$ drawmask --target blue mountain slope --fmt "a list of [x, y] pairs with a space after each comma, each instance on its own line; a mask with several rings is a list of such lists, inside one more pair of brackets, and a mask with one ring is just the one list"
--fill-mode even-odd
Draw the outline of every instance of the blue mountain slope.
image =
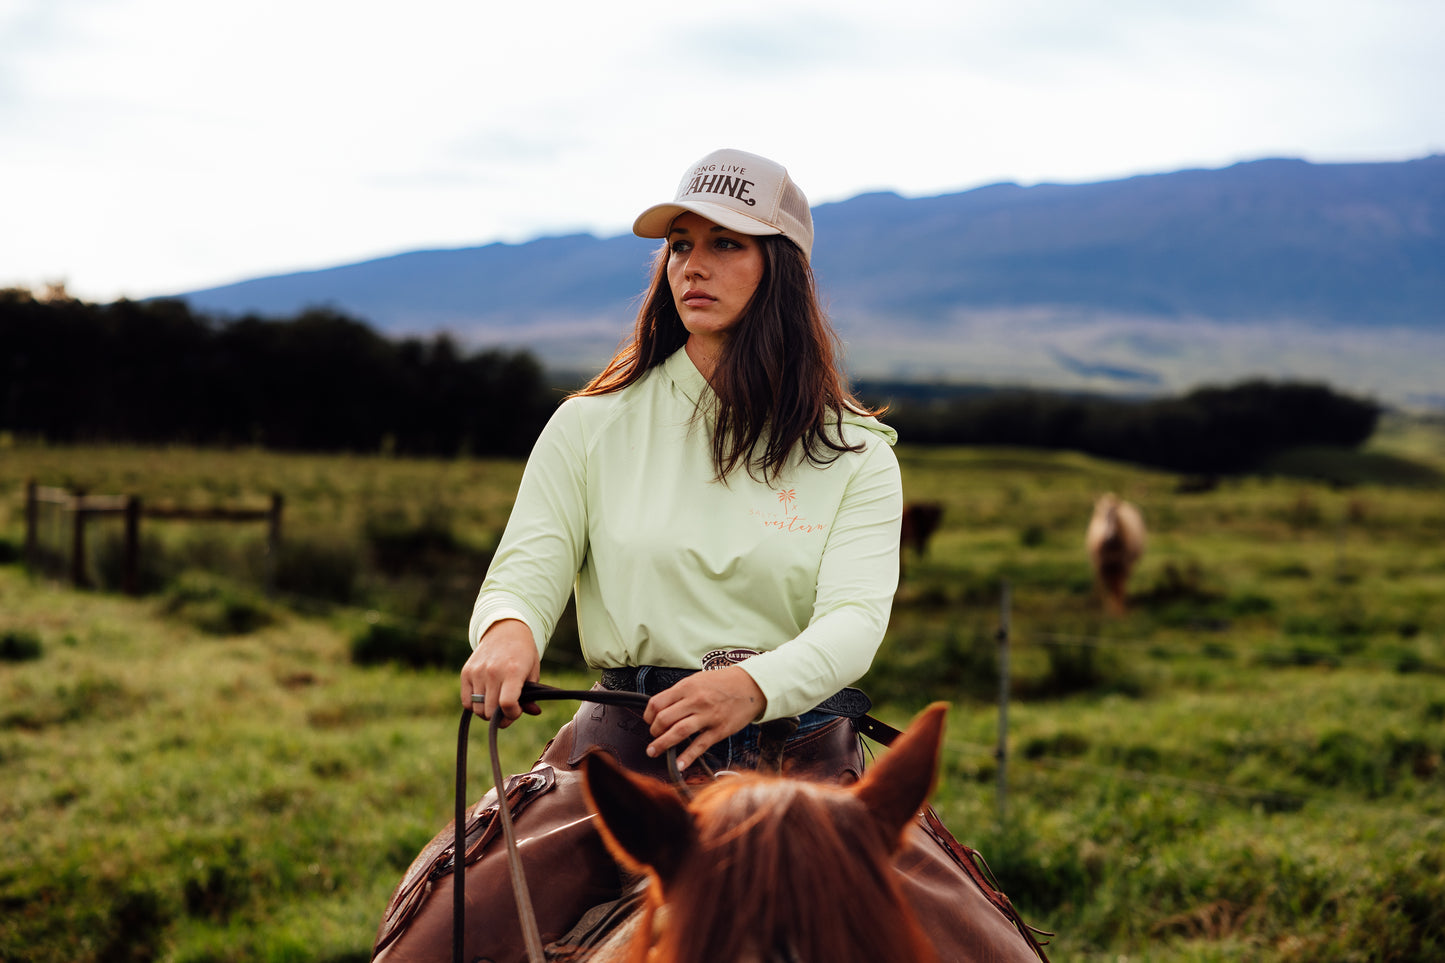
[[539, 312], [586, 317], [623, 308], [637, 292], [654, 244], [631, 236], [601, 240], [585, 234], [539, 240], [520, 245], [496, 244], [471, 248], [417, 251], [333, 268], [262, 278], [180, 295], [198, 309], [228, 314], [291, 315], [308, 306], [331, 305], [372, 322], [383, 330], [417, 332], [487, 320], [521, 324]]
[[[1094, 184], [995, 185], [946, 196], [907, 199], [891, 194], [870, 194], [816, 208], [816, 272], [841, 330], [879, 317], [903, 321], [920, 330], [949, 324], [963, 312], [1032, 309], [1225, 324], [1291, 322], [1324, 329], [1386, 327], [1433, 331], [1445, 330], [1445, 155], [1398, 163], [1317, 165], [1295, 160], [1260, 160], [1218, 170], [1190, 170]], [[391, 332], [516, 333], [588, 321], [620, 332], [632, 315], [656, 243], [625, 236], [605, 239], [576, 235], [517, 244], [416, 252], [323, 270], [265, 278], [179, 295], [203, 311], [289, 315], [311, 305], [330, 304]]]
[[917, 318], [943, 318], [954, 307], [1056, 306], [1163, 317], [1242, 321], [1295, 320], [1319, 324], [1441, 326], [1445, 311], [1445, 156], [1397, 164], [1319, 165], [1287, 160], [1257, 161], [1217, 171], [1187, 171], [1090, 185], [995, 186], [961, 194], [912, 200], [872, 196], [818, 209], [819, 269], [836, 305]]

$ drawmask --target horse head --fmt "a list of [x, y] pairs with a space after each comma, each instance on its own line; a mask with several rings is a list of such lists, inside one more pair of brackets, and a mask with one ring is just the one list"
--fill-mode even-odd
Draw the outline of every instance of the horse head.
[[935, 961], [934, 951], [897, 891], [888, 865], [910, 821], [924, 805], [936, 779], [946, 706], [938, 703], [921, 714], [885, 756], [851, 788], [758, 774], [725, 777], [707, 786], [688, 804], [668, 785], [627, 772], [601, 752], [584, 761], [587, 790], [607, 844], [624, 866], [651, 877], [645, 916], [633, 933], [627, 959], [660, 963], [732, 963], [743, 960], [830, 961]]

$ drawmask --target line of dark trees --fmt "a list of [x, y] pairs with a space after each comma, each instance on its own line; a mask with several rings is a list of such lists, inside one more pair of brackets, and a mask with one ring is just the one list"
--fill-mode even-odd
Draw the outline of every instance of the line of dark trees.
[[1204, 387], [1178, 397], [1138, 400], [1027, 391], [975, 391], [930, 398], [918, 388], [892, 391], [864, 386], [859, 391], [871, 400], [892, 401], [886, 419], [910, 444], [1009, 445], [1070, 450], [1187, 473], [1224, 474], [1253, 470], [1272, 454], [1302, 446], [1356, 447], [1372, 436], [1382, 409], [1377, 403], [1341, 394], [1322, 384], [1255, 381], [1228, 387]]
[[242, 318], [223, 323], [193, 312], [183, 301], [87, 303], [61, 296], [38, 299], [24, 289], [0, 290], [0, 429], [53, 442], [117, 442], [257, 445], [283, 450], [394, 452], [413, 455], [526, 454], [560, 395], [546, 387], [541, 366], [529, 353], [489, 350], [467, 355], [449, 338], [389, 340], [363, 323], [330, 310], [311, 310], [291, 319]]
[[[447, 336], [392, 341], [360, 321], [320, 308], [286, 320], [248, 317], [223, 322], [194, 312], [182, 301], [86, 303], [53, 291], [38, 298], [24, 289], [0, 289], [0, 430], [54, 442], [117, 442], [257, 445], [283, 450], [394, 452], [415, 455], [525, 455], [562, 394], [547, 383], [540, 365], [529, 353], [494, 350], [466, 354]], [[1356, 446], [1370, 437], [1381, 411], [1377, 404], [1334, 392], [1324, 385], [1258, 382], [1202, 389], [1181, 397], [1138, 401], [1044, 392], [963, 390], [915, 385], [859, 385], [862, 398], [892, 405], [886, 418], [909, 444], [1011, 445], [1069, 449], [1189, 473], [1226, 473], [1250, 470], [1273, 452], [1304, 445]]]

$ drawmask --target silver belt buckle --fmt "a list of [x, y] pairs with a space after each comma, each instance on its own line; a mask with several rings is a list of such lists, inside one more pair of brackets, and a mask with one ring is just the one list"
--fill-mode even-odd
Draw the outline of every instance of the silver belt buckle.
[[710, 671], [727, 668], [740, 663], [753, 656], [760, 654], [758, 650], [736, 647], [738, 648], [718, 648], [705, 653], [702, 658], [702, 671]]

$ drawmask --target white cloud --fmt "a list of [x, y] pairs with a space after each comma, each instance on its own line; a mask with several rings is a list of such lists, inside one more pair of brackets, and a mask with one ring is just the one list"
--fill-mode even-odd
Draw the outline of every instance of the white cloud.
[[739, 0], [724, 7], [636, 0], [614, 3], [495, 4], [418, 0], [405, 4], [332, 0], [260, 0], [225, 6], [182, 0], [0, 0], [0, 284], [65, 278], [84, 296], [147, 295], [426, 246], [467, 244], [583, 229], [620, 233], [640, 207], [666, 196], [686, 162], [722, 144], [769, 154], [787, 163], [816, 203], [875, 189], [934, 194], [994, 181], [1085, 180], [1286, 153], [1317, 159], [1399, 159], [1445, 148], [1445, 117], [1434, 102], [1445, 76], [1433, 45], [1445, 31], [1445, 6], [1434, 0], [1232, 0], [1186, 5], [1144, 0], [990, 0], [881, 5], [871, 0]]

